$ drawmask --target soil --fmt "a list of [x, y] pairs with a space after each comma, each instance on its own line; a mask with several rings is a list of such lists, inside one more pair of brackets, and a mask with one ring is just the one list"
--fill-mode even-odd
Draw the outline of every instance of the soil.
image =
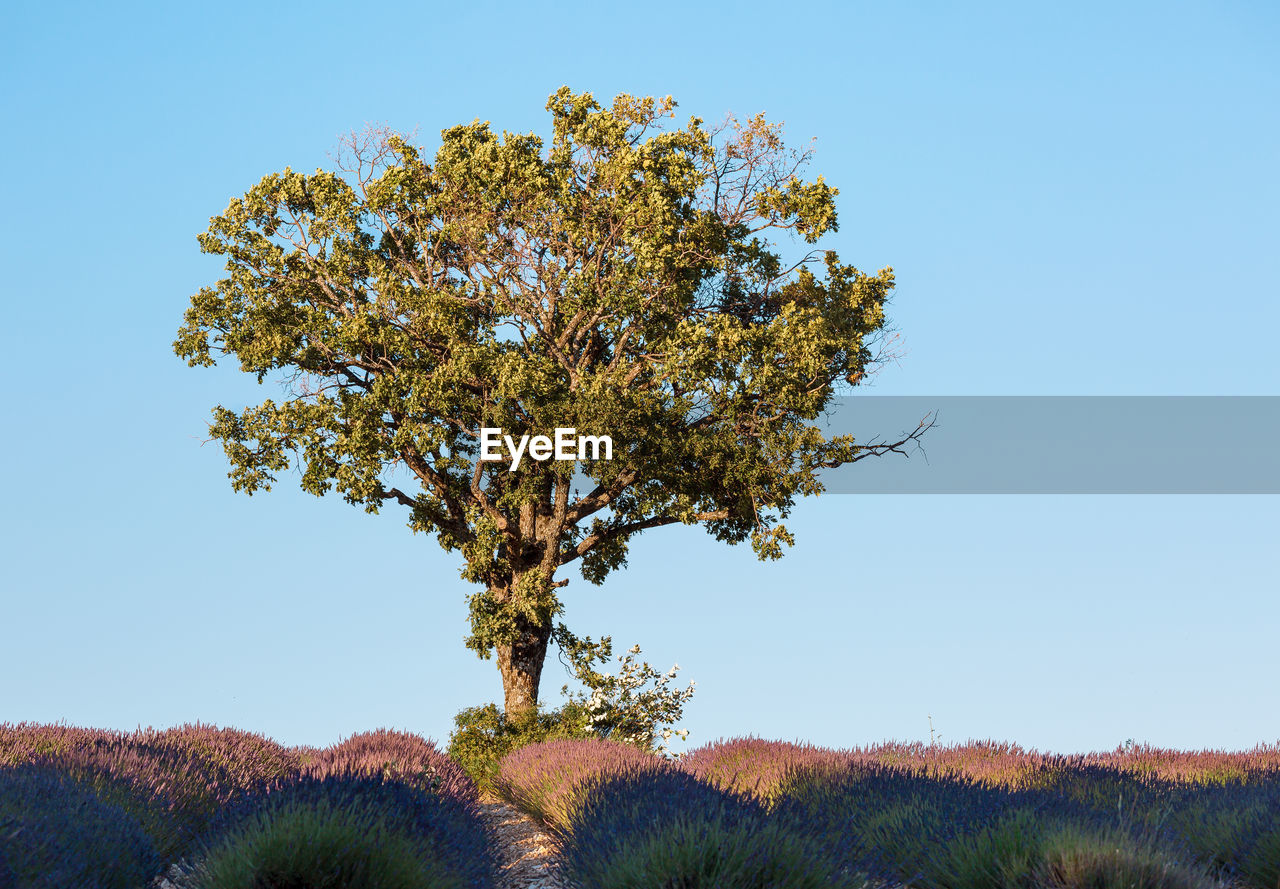
[[498, 838], [501, 866], [499, 874], [498, 889], [567, 889], [555, 876], [551, 869], [557, 847], [555, 842], [533, 818], [500, 801], [488, 799], [481, 803], [481, 816]]

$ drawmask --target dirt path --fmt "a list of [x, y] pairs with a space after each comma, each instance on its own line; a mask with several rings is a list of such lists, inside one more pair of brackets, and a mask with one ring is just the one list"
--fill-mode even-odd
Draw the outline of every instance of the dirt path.
[[487, 801], [481, 804], [481, 817], [498, 836], [501, 865], [499, 876], [498, 889], [564, 889], [563, 884], [553, 878], [549, 866], [557, 849], [555, 843], [532, 818], [503, 802]]

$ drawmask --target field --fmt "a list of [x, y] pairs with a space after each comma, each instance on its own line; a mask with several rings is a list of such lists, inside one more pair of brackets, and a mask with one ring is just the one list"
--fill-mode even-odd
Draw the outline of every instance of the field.
[[[890, 744], [863, 749], [831, 750], [800, 743], [743, 738], [709, 744], [673, 761], [605, 739], [552, 741], [523, 747], [503, 757], [491, 784], [498, 797], [536, 821], [557, 843], [553, 877], [566, 888], [909, 887], [924, 889], [1054, 889], [1108, 887], [1276, 889], [1280, 884], [1280, 749], [1185, 752], [1137, 746], [1099, 754], [1060, 757], [993, 742], [948, 746]], [[359, 734], [329, 748], [287, 748], [257, 734], [202, 725], [127, 733], [56, 725], [0, 724], [0, 887], [137, 888], [167, 884], [182, 889], [321, 887], [497, 887], [504, 884], [497, 837], [481, 816], [481, 793], [466, 772], [429, 740], [388, 729]]]

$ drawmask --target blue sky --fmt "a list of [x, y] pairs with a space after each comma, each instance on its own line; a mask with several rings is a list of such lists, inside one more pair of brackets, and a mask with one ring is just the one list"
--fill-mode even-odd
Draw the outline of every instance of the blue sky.
[[[200, 254], [195, 238], [228, 203], [270, 171], [327, 167], [340, 135], [374, 121], [412, 132], [431, 148], [441, 128], [481, 118], [500, 130], [549, 132], [546, 97], [564, 83], [607, 100], [618, 92], [675, 96], [683, 113], [710, 119], [766, 111], [796, 144], [816, 138], [812, 170], [839, 188], [840, 229], [826, 243], [865, 270], [894, 266], [899, 284], [889, 313], [903, 352], [868, 391], [885, 395], [1280, 395], [1273, 336], [1278, 324], [1280, 14], [1268, 3], [886, 4], [577, 5], [387, 3], [365, 13], [340, 4], [57, 4], [6, 9], [3, 71], [3, 351], [11, 357], [5, 423], [0, 718], [123, 728], [200, 720], [263, 732], [287, 743], [327, 744], [356, 731], [389, 725], [445, 740], [458, 709], [501, 698], [496, 668], [463, 648], [467, 592], [458, 561], [389, 510], [379, 517], [299, 491], [292, 477], [252, 498], [231, 491], [220, 446], [202, 443], [213, 405], [239, 406], [279, 395], [235, 368], [189, 369], [170, 348], [191, 293], [221, 277], [220, 262]], [[654, 530], [634, 544], [630, 567], [597, 589], [577, 578], [562, 592], [572, 629], [643, 646], [646, 660], [699, 684], [685, 714], [690, 746], [747, 733], [837, 746], [929, 738], [929, 717], [945, 742], [989, 737], [1060, 752], [1111, 748], [1129, 738], [1172, 747], [1237, 749], [1280, 740], [1275, 697], [1279, 504], [1274, 496], [834, 496], [802, 501], [789, 522], [799, 543], [776, 564], [682, 526]], [[542, 696], [553, 703], [564, 676], [549, 660]]]

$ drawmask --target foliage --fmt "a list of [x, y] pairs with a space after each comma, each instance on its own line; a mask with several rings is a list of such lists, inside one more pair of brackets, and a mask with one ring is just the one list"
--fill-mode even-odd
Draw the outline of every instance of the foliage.
[[446, 794], [473, 804], [479, 800], [476, 786], [457, 762], [437, 749], [434, 743], [415, 734], [384, 729], [369, 732], [357, 733], [333, 746], [316, 752], [302, 770], [303, 775], [320, 778], [332, 775], [378, 777], [412, 785], [429, 792]]
[[550, 712], [539, 708], [510, 717], [493, 703], [462, 710], [454, 718], [456, 729], [451, 734], [447, 752], [465, 771], [482, 793], [495, 793], [494, 782], [501, 760], [510, 753], [526, 746], [552, 740], [585, 739], [596, 736], [589, 726], [589, 714], [579, 705], [571, 701]]
[[107, 801], [51, 766], [28, 765], [0, 766], [0, 878], [7, 874], [12, 881], [0, 884], [31, 889], [64, 889], [70, 885], [90, 889], [135, 889], [159, 871], [160, 859], [151, 841], [136, 819], [122, 808]]
[[[1064, 776], [1074, 776], [1060, 788], [1075, 793], [1111, 795], [1108, 802], [1099, 798], [1099, 804], [1113, 806], [1122, 793], [1127, 800], [1172, 785], [1205, 787], [1262, 786], [1280, 777], [1280, 745], [1261, 745], [1249, 751], [1225, 752], [1216, 750], [1182, 751], [1139, 745], [1119, 748], [1111, 752], [1065, 755], [1027, 750], [1015, 744], [988, 740], [946, 746], [892, 742], [838, 751], [810, 748], [810, 752], [824, 757], [834, 755], [850, 763], [924, 769], [939, 775], [951, 775], [1010, 789], [1044, 789], [1059, 786]], [[768, 752], [771, 761], [782, 755], [781, 746], [774, 752], [773, 745], [796, 746], [781, 742], [768, 742], [755, 739], [737, 739], [715, 745], [753, 744], [752, 754]], [[689, 759], [701, 753], [714, 759], [724, 755], [702, 747], [685, 755]], [[1085, 783], [1096, 789], [1086, 792]]]
[[247, 798], [224, 812], [198, 848], [195, 864], [179, 878], [180, 889], [255, 889], [265, 886], [305, 886], [320, 889], [480, 889], [494, 885], [497, 864], [476, 808], [452, 797], [380, 778], [331, 775], [322, 779], [307, 777], [270, 793]]
[[1008, 809], [1006, 796], [969, 779], [932, 777], [922, 769], [853, 762], [841, 767], [822, 761], [797, 764], [790, 769], [774, 794], [771, 810], [775, 818], [805, 833], [824, 837], [829, 857], [844, 869], [865, 871], [891, 882], [910, 883], [919, 877], [930, 850], [952, 839], [964, 824], [989, 824]]
[[296, 758], [300, 768], [304, 768], [314, 762], [317, 757], [321, 752], [322, 748], [306, 745], [299, 745], [289, 748], [289, 753]]
[[580, 806], [562, 830], [562, 874], [573, 885], [615, 889], [656, 886], [685, 887], [692, 889], [816, 889], [820, 887], [863, 886], [863, 875], [839, 874], [823, 854], [816, 837], [807, 836], [767, 816], [765, 810], [750, 799], [713, 788], [683, 772], [669, 768], [631, 769], [610, 775], [590, 786]]
[[1033, 889], [1033, 872], [1041, 855], [1043, 823], [1030, 809], [1020, 807], [975, 830], [959, 832], [937, 850], [931, 849], [922, 859], [924, 873], [920, 879], [920, 885], [929, 889], [963, 886], [967, 889]]
[[[1104, 889], [1108, 887], [1273, 889], [1280, 878], [1280, 755], [1272, 746], [1241, 753], [1166, 751], [1134, 745], [1109, 753], [1057, 757], [990, 741], [945, 747], [891, 744], [837, 751], [796, 743], [742, 738], [705, 745], [675, 762], [595, 733], [583, 701], [553, 712], [507, 720], [494, 704], [462, 712], [450, 749], [475, 759], [506, 749], [500, 763], [487, 762], [495, 792], [545, 823], [573, 854], [572, 873], [597, 885], [862, 885], [865, 880], [934, 889]], [[285, 748], [257, 734], [200, 725], [130, 733], [27, 724], [0, 724], [0, 884], [136, 886], [169, 862], [184, 885], [287, 885], [289, 880], [320, 880], [320, 870], [361, 885], [488, 885], [494, 869], [474, 787], [455, 763], [418, 735], [384, 729], [360, 733], [328, 748]], [[601, 646], [585, 639], [583, 663]]]
[[1220, 885], [1205, 868], [1189, 862], [1155, 842], [1115, 832], [1088, 832], [1068, 823], [1048, 832], [1041, 842], [1032, 874], [1037, 889], [1219, 889]]
[[1216, 889], [1217, 884], [1207, 869], [1190, 862], [1186, 855], [1155, 833], [1100, 824], [1097, 819], [1045, 810], [1043, 806], [1021, 805], [986, 824], [967, 823], [948, 840], [921, 857], [924, 870], [917, 883], [925, 889], [952, 889], [958, 885], [971, 889]]
[[1272, 809], [1271, 823], [1264, 829], [1259, 830], [1241, 857], [1239, 868], [1241, 875], [1252, 885], [1262, 887], [1280, 886], [1280, 822], [1280, 810]]
[[163, 730], [143, 729], [131, 734], [132, 741], [142, 749], [155, 752], [174, 751], [196, 763], [203, 772], [214, 777], [214, 783], [222, 789], [220, 799], [228, 798], [226, 790], [247, 791], [267, 788], [296, 777], [299, 764], [298, 756], [275, 741], [261, 734], [228, 727], [221, 728], [203, 723], [190, 723]]
[[[1273, 889], [1280, 867], [1280, 778], [1272, 747], [1241, 754], [1142, 750], [1082, 756], [1050, 756], [991, 741], [952, 746], [884, 745], [863, 750], [834, 751], [802, 744], [745, 738], [711, 744], [690, 752], [676, 764], [679, 769], [725, 791], [755, 799], [788, 834], [818, 838], [822, 858], [841, 873], [930, 889], [1026, 887], [1032, 889], [1138, 886], [1169, 889], [1208, 889], [1223, 880], [1242, 888]], [[585, 745], [557, 752], [549, 746], [532, 748], [504, 763], [509, 799], [564, 831], [581, 817], [586, 801], [602, 784], [639, 766], [611, 762]], [[660, 761], [643, 769], [646, 777], [664, 772]], [[672, 843], [654, 839], [654, 850]]]
[[1204, 783], [1181, 783], [1177, 785], [1170, 804], [1169, 827], [1196, 855], [1198, 859], [1226, 878], [1252, 886], [1269, 888], [1280, 884], [1280, 771], [1254, 773], [1250, 779], [1211, 780]]
[[[597, 735], [631, 744], [649, 752], [667, 754], [665, 743], [674, 735], [686, 740], [689, 731], [670, 727], [681, 718], [684, 704], [692, 697], [696, 683], [692, 681], [684, 691], [665, 688], [679, 670], [678, 663], [666, 674], [659, 674], [646, 662], [636, 666], [633, 658], [642, 651], [637, 643], [618, 659], [621, 669], [617, 676], [600, 673], [593, 665], [606, 663], [612, 652], [611, 637], [605, 636], [597, 644], [589, 637], [578, 639], [562, 624], [557, 627], [555, 640], [568, 657], [575, 676], [591, 693], [569, 698], [589, 713], [589, 726]], [[564, 685], [561, 693], [569, 697], [569, 686]], [[653, 688], [643, 688], [651, 681], [655, 682]]]
[[297, 760], [281, 746], [263, 736], [232, 729], [220, 729], [196, 723], [161, 731], [146, 728], [130, 733], [54, 725], [25, 724], [0, 726], [0, 754], [5, 762], [46, 764], [92, 788], [100, 797], [124, 808], [142, 824], [161, 855], [168, 858], [181, 852], [223, 806], [246, 794], [264, 791], [298, 777]]
[[700, 779], [723, 789], [750, 796], [768, 805], [774, 802], [797, 769], [828, 764], [839, 766], [848, 761], [845, 753], [805, 744], [746, 737], [730, 740], [720, 740], [688, 752], [679, 761], [679, 766]]
[[[777, 559], [793, 539], [783, 523], [798, 497], [820, 493], [819, 470], [898, 450], [925, 428], [893, 443], [858, 443], [849, 435], [826, 438], [813, 422], [843, 385], [855, 385], [885, 357], [877, 352], [894, 277], [890, 268], [871, 276], [812, 245], [837, 226], [834, 187], [801, 178], [811, 152], [791, 150], [763, 115], [708, 128], [698, 118], [668, 129], [675, 101], [618, 95], [609, 108], [565, 87], [549, 98], [553, 137], [495, 132], [481, 122], [444, 129], [433, 165], [403, 137], [385, 130], [353, 138], [338, 171], [271, 173], [228, 206], [199, 238], [202, 251], [226, 258], [226, 276], [192, 296], [173, 349], [192, 366], [209, 366], [226, 354], [259, 380], [286, 371], [289, 396], [237, 411], [217, 406], [209, 434], [222, 442], [238, 492], [268, 490], [292, 461], [300, 467], [302, 489], [319, 496], [332, 490], [371, 513], [391, 503], [408, 510], [408, 524], [464, 558], [462, 577], [480, 588], [470, 597], [470, 647], [483, 658], [498, 653], [508, 711], [531, 709], [559, 601], [557, 571], [573, 564], [594, 585], [625, 564], [633, 536], [663, 524], [700, 524], [719, 541], [750, 544], [761, 559]], [[480, 460], [481, 430], [489, 427], [517, 439], [569, 428], [615, 442], [612, 458], [591, 454], [577, 462]], [[798, 235], [805, 252], [788, 256], [770, 239]], [[405, 489], [391, 481], [394, 469], [413, 479]]]
[[854, 759], [841, 768], [828, 763], [800, 766], [789, 773], [772, 812], [790, 824], [811, 824], [826, 837], [832, 855], [844, 864], [878, 874], [883, 879], [933, 889], [1019, 889], [1125, 886], [1211, 888], [1216, 882], [1214, 861], [1165, 822], [1172, 810], [1191, 811], [1207, 786], [1181, 785], [1183, 797], [1173, 784], [1099, 764], [1044, 770], [1052, 781], [1026, 782], [1018, 789], [925, 766], [888, 766]]
[[610, 776], [637, 771], [670, 770], [671, 766], [666, 760], [617, 741], [595, 738], [587, 740], [559, 740], [526, 746], [504, 757], [494, 780], [495, 792], [509, 803], [550, 826], [564, 826], [573, 819], [591, 787]]

